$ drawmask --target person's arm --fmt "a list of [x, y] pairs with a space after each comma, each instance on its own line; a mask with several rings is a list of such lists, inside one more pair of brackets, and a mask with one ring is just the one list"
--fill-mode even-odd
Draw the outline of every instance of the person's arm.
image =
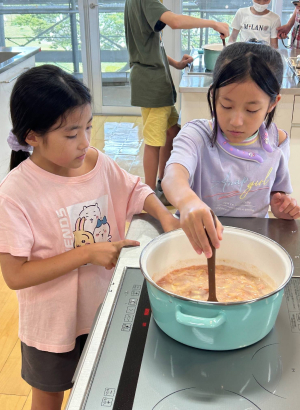
[[145, 211], [155, 218], [159, 220], [163, 228], [164, 232], [168, 232], [180, 228], [180, 224], [179, 220], [172, 215], [169, 211], [160, 201], [155, 194], [150, 194], [146, 199], [144, 203], [144, 211]]
[[167, 56], [170, 67], [171, 66], [179, 70], [181, 70], [185, 68], [188, 64], [193, 62], [193, 57], [190, 56], [186, 54], [184, 54], [184, 55], [181, 60], [182, 61], [177, 61], [172, 58], [168, 56]]
[[[140, 246], [139, 242], [127, 239], [116, 242], [95, 243], [76, 248], [53, 257], [35, 261], [27, 261], [27, 258], [14, 256], [8, 253], [0, 253], [0, 263], [4, 279], [10, 289], [17, 290], [45, 283], [60, 277], [71, 271], [89, 263], [96, 265], [104, 266], [107, 269], [111, 269], [116, 265], [121, 249], [125, 246]], [[179, 221], [169, 212], [154, 194], [147, 195], [144, 205], [144, 210], [160, 221], [165, 232], [180, 228]]]
[[277, 35], [278, 39], [285, 39], [290, 31], [294, 25], [296, 16], [296, 13], [297, 9], [295, 8], [293, 15], [292, 15], [287, 24], [284, 25], [277, 28]]
[[160, 20], [161, 21], [173, 29], [181, 29], [204, 28], [211, 28], [220, 33], [222, 38], [225, 38], [229, 36], [229, 28], [228, 24], [211, 20], [203, 19], [198, 18], [185, 15], [176, 14], [170, 11], [167, 11], [161, 15]]
[[210, 257], [212, 253], [204, 228], [205, 226], [208, 233], [213, 244], [216, 248], [219, 248], [222, 235], [223, 227], [217, 218], [217, 229], [215, 229], [213, 220], [210, 212], [210, 208], [203, 202], [189, 186], [189, 173], [185, 167], [179, 164], [171, 164], [166, 167], [165, 175], [162, 182], [162, 186], [167, 199], [180, 211], [180, 224], [190, 241], [196, 252], [201, 254], [203, 251], [206, 257]]
[[6, 283], [11, 289], [16, 290], [38, 285], [45, 283], [60, 277], [73, 270], [88, 263], [104, 266], [107, 269], [112, 269], [115, 265], [122, 247], [127, 246], [140, 246], [139, 242], [131, 240], [124, 240], [117, 242], [98, 243], [82, 246], [63, 253], [59, 255], [41, 260], [33, 261], [27, 261], [27, 258], [14, 256], [8, 253], [0, 253], [0, 263], [3, 276]]
[[270, 42], [271, 47], [275, 48], [273, 49], [278, 49], [278, 38], [272, 38], [271, 37]]
[[[293, 198], [289, 195], [284, 192], [280, 191], [272, 191], [271, 194], [270, 204], [271, 206], [271, 210], [275, 217], [282, 219], [298, 219], [300, 216], [300, 208], [297, 203], [296, 199]], [[287, 140], [288, 136], [282, 129], [278, 129], [278, 138], [279, 136], [278, 146], [280, 147], [283, 142]]]
[[228, 43], [232, 43], [236, 42], [238, 35], [240, 30], [234, 29], [233, 29], [229, 39], [228, 42]]

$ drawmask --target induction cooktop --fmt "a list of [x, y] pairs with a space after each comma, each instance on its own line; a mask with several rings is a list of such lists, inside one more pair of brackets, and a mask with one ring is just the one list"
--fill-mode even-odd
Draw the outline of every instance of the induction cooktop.
[[207, 351], [186, 346], [170, 338], [157, 326], [152, 316], [144, 277], [138, 268], [126, 268], [123, 279], [109, 323], [94, 372], [92, 382], [83, 408], [87, 410], [105, 409], [122, 410], [246, 410], [294, 410], [300, 408], [300, 278], [293, 278], [286, 287], [280, 311], [274, 328], [263, 340], [251, 346], [242, 349], [230, 351]]

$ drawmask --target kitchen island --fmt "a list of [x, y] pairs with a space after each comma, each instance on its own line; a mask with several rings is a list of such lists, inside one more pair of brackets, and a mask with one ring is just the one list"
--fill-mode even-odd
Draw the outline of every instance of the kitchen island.
[[[75, 383], [66, 410], [75, 410], [84, 409], [88, 410], [109, 407], [115, 409], [132, 409], [131, 404], [137, 394], [135, 388], [140, 370], [137, 359], [142, 357], [144, 351], [142, 338], [149, 323], [149, 309], [143, 307], [140, 328], [139, 323], [131, 325], [129, 316], [127, 321], [125, 314], [131, 315], [135, 310], [135, 302], [144, 291], [146, 286], [134, 283], [129, 285], [124, 282], [124, 277], [127, 270], [127, 277], [134, 277], [139, 266], [139, 258], [142, 250], [148, 243], [162, 232], [161, 224], [146, 213], [134, 217], [127, 234], [127, 238], [139, 240], [142, 245], [138, 248], [123, 249], [118, 262], [104, 302], [96, 315], [94, 324], [75, 375]], [[225, 225], [251, 230], [275, 240], [289, 252], [294, 264], [294, 277], [300, 278], [300, 221], [288, 221], [273, 219], [251, 218], [220, 218], [221, 222]], [[104, 345], [113, 315], [121, 320], [117, 326], [117, 335], [113, 339], [131, 340], [134, 333], [138, 339], [133, 346], [133, 353], [128, 364], [128, 373], [123, 369], [122, 373], [123, 385], [118, 387], [109, 377], [110, 372], [102, 373], [98, 371], [99, 361], [103, 354]], [[111, 348], [112, 360], [105, 363], [107, 367], [122, 368], [123, 364], [121, 357], [124, 352], [122, 347], [113, 349], [106, 342], [106, 351]], [[119, 296], [121, 299], [117, 309], [115, 304]], [[166, 382], [169, 376], [164, 374], [162, 382]], [[168, 341], [168, 336], [162, 335], [163, 340]], [[146, 399], [144, 408], [138, 405], [137, 409], [146, 408]], [[120, 390], [122, 390], [123, 397], [121, 401]], [[198, 349], [187, 348], [194, 352]], [[176, 345], [181, 346], [176, 342], [171, 343]], [[136, 327], [141, 330], [135, 332]], [[172, 380], [171, 375], [168, 380]]]
[[[288, 132], [291, 138], [291, 153], [289, 165], [293, 189], [293, 195], [300, 204], [300, 168], [299, 164], [300, 154], [300, 83], [298, 77], [295, 76], [287, 61], [288, 58], [293, 58], [300, 54], [300, 49], [285, 49], [279, 51], [282, 56], [284, 67], [284, 74], [281, 92], [282, 97], [277, 107], [274, 122], [280, 128]], [[203, 70], [203, 64], [197, 65], [197, 59], [190, 72], [187, 71], [183, 76], [180, 85], [179, 90], [181, 94], [181, 126], [194, 119], [200, 118], [211, 119], [207, 99], [207, 94], [209, 87], [212, 82], [212, 74]]]

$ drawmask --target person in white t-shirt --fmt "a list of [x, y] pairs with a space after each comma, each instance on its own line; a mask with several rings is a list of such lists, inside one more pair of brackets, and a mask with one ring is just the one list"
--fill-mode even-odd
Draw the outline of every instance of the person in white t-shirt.
[[240, 34], [240, 41], [244, 42], [254, 38], [261, 41], [264, 41], [273, 47], [278, 49], [277, 28], [281, 26], [280, 18], [277, 14], [267, 9], [271, 1], [272, 0], [253, 0], [253, 6], [239, 9], [234, 18], [232, 24], [232, 33], [229, 39], [229, 43], [236, 42], [239, 32]]

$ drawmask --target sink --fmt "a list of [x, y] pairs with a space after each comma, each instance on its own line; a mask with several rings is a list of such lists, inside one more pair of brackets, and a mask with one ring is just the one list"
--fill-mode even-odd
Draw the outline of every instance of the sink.
[[14, 57], [19, 54], [21, 53], [19, 52], [7, 52], [5, 51], [1, 52], [0, 50], [0, 63], [2, 63]]

